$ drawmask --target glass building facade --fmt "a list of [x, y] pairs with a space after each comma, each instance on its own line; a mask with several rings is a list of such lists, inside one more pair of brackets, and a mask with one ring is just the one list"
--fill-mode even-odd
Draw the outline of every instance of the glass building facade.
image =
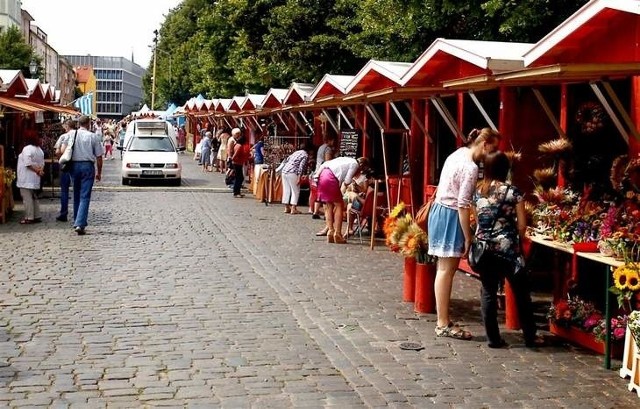
[[74, 66], [92, 66], [95, 74], [97, 83], [96, 108], [98, 117], [115, 118], [126, 116], [134, 109], [138, 109], [143, 99], [142, 80], [146, 70], [137, 64], [123, 57], [83, 56], [66, 55], [65, 58]]

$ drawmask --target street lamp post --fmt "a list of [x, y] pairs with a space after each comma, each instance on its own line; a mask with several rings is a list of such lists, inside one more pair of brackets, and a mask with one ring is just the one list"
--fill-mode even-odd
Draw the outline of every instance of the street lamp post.
[[31, 78], [33, 78], [36, 76], [38, 69], [38, 65], [36, 61], [32, 59], [29, 64], [29, 71], [31, 75]]
[[154, 109], [155, 103], [155, 89], [156, 77], [157, 55], [158, 32], [157, 28], [155, 31], [154, 29], [154, 44], [153, 61], [152, 84], [151, 107], [151, 111], [155, 110]]

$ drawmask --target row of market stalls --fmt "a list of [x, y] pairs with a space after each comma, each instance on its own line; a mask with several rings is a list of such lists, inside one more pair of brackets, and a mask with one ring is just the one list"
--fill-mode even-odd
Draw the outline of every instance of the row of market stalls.
[[[603, 198], [624, 188], [612, 178], [613, 167], [624, 159], [623, 172], [636, 171], [631, 194], [640, 198], [640, 133], [640, 0], [592, 0], [535, 44], [464, 40], [437, 39], [413, 62], [370, 61], [353, 76], [327, 74], [316, 84], [293, 83], [289, 89], [272, 89], [265, 95], [236, 96], [226, 99], [193, 98], [184, 105], [190, 132], [207, 123], [226, 127], [242, 126], [250, 136], [259, 130], [273, 138], [310, 138], [319, 146], [325, 133], [338, 136], [341, 154], [370, 157], [379, 176], [385, 178], [390, 207], [401, 199], [415, 211], [436, 182], [445, 158], [466, 141], [466, 135], [474, 128], [490, 127], [502, 133], [501, 149], [510, 153], [517, 160], [513, 182], [530, 194], [540, 188], [570, 186], [602, 205]], [[554, 295], [558, 300], [577, 288], [605, 304], [610, 318], [608, 291], [611, 277], [598, 286], [591, 280], [578, 280], [578, 263], [592, 270], [594, 265], [605, 265], [606, 275], [610, 275], [609, 265], [619, 266], [622, 262], [604, 257], [588, 263], [575, 261], [571, 281], [554, 284]], [[625, 234], [638, 226], [638, 216], [632, 216], [614, 227]], [[567, 226], [553, 226], [556, 231], [547, 243], [560, 243]], [[574, 254], [579, 254], [564, 242], [556, 246]], [[582, 216], [575, 206], [570, 216]], [[606, 336], [607, 352], [611, 340]], [[638, 235], [629, 237], [637, 242]]]
[[[531, 186], [530, 176], [539, 164], [538, 144], [559, 138], [580, 139], [574, 146], [584, 151], [578, 160], [587, 161], [590, 147], [606, 146], [610, 151], [603, 160], [611, 163], [612, 158], [626, 151], [634, 158], [640, 151], [640, 137], [636, 128], [640, 118], [638, 83], [640, 72], [639, 24], [640, 2], [634, 1], [592, 0], [536, 44], [463, 40], [436, 39], [414, 63], [371, 60], [355, 76], [326, 74], [318, 84], [293, 83], [289, 89], [270, 89], [266, 95], [235, 96], [228, 99], [191, 98], [183, 107], [191, 129], [207, 121], [220, 126], [242, 126], [250, 134], [271, 124], [270, 132], [282, 137], [311, 138], [319, 145], [325, 133], [332, 133], [341, 140], [344, 133], [358, 132], [358, 145], [349, 154], [370, 157], [376, 165], [376, 170], [389, 181], [403, 177], [411, 180], [401, 197], [416, 207], [422, 201], [427, 187], [435, 183], [444, 160], [452, 150], [464, 143], [469, 130], [487, 126], [499, 130], [503, 134], [502, 149], [515, 149], [522, 157], [518, 181]], [[592, 120], [596, 121], [595, 129], [590, 128]]]
[[17, 156], [22, 148], [24, 135], [30, 132], [41, 134], [44, 150], [50, 162], [53, 153], [52, 148], [56, 137], [62, 133], [59, 119], [60, 115], [78, 115], [78, 111], [73, 108], [59, 105], [60, 91], [50, 84], [42, 83], [37, 79], [25, 78], [21, 70], [0, 70], [0, 175], [4, 176], [0, 184], [0, 222], [4, 222], [6, 212], [13, 206], [11, 186], [14, 179]]

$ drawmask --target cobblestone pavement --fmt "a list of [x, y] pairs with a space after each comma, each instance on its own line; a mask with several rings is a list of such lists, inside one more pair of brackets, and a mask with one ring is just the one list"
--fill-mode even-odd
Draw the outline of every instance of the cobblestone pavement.
[[[380, 245], [373, 250], [355, 240], [346, 245], [328, 245], [313, 234], [322, 224], [306, 215], [284, 215], [280, 205], [266, 206], [249, 197], [234, 199], [219, 174], [199, 172], [189, 155], [184, 155], [184, 187], [119, 187], [119, 160], [105, 162], [106, 180], [96, 187], [86, 236], [76, 236], [69, 224], [53, 222], [58, 200], [43, 198], [45, 223], [26, 226], [16, 224], [21, 214], [21, 204], [7, 225], [0, 225], [0, 407], [111, 408], [159, 407], [244, 408], [332, 407], [341, 408], [636, 408], [640, 402], [614, 370], [602, 369], [602, 357], [561, 343], [537, 350], [524, 348], [519, 333], [504, 331], [510, 348], [497, 350], [486, 348], [479, 315], [479, 283], [461, 274], [455, 279], [453, 314], [477, 336], [469, 342], [434, 337], [434, 316], [414, 314], [411, 304], [401, 303], [401, 259]], [[399, 349], [400, 342], [417, 342], [425, 348], [417, 352]]]

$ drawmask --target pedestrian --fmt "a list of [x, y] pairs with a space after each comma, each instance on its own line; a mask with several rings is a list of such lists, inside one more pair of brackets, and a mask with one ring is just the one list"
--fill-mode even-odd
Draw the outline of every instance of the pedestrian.
[[241, 198], [245, 196], [241, 192], [242, 184], [244, 180], [243, 167], [247, 159], [246, 156], [246, 152], [242, 145], [244, 141], [241, 133], [236, 133], [236, 137], [234, 139], [233, 149], [233, 153], [230, 159], [234, 173], [234, 177], [233, 192], [234, 198]]
[[506, 278], [511, 285], [526, 346], [530, 347], [541, 346], [545, 341], [541, 338], [536, 337], [536, 325], [534, 319], [529, 287], [528, 276], [525, 271], [524, 257], [521, 248], [521, 240], [526, 234], [526, 215], [522, 192], [519, 188], [506, 182], [511, 167], [508, 157], [503, 152], [498, 151], [488, 154], [484, 157], [483, 178], [476, 190], [472, 204], [473, 213], [477, 222], [475, 237], [488, 243], [482, 262], [474, 270], [478, 272], [482, 284], [481, 295], [481, 310], [489, 348], [499, 348], [507, 345], [500, 333], [497, 316], [497, 293], [500, 282]]
[[212, 137], [211, 142], [211, 158], [210, 156], [211, 170], [210, 170], [212, 173], [215, 168], [216, 172], [219, 168], [219, 166], [218, 159], [217, 159], [220, 146], [220, 132], [218, 132]]
[[482, 161], [486, 154], [497, 150], [501, 134], [487, 127], [481, 130], [473, 129], [468, 138], [468, 146], [461, 147], [447, 157], [442, 169], [435, 199], [428, 217], [429, 254], [437, 257], [437, 270], [434, 288], [436, 299], [437, 320], [435, 331], [437, 336], [468, 340], [472, 338], [471, 334], [449, 320], [449, 310], [453, 279], [461, 257], [467, 257], [472, 238], [472, 234], [470, 226], [471, 204], [478, 176], [478, 162]]
[[186, 134], [185, 125], [181, 125], [178, 129], [177, 134], [178, 148], [178, 152], [181, 154], [183, 152], [184, 148], [186, 145]]
[[[60, 169], [60, 210], [55, 221], [64, 222], [68, 221], [68, 213], [69, 191], [71, 183], [71, 174], [69, 169], [64, 170]], [[69, 138], [73, 136], [76, 132], [77, 125], [75, 120], [69, 119], [62, 124], [65, 131], [58, 139], [54, 145], [55, 153], [58, 158], [62, 155], [63, 151], [61, 149], [62, 145], [66, 145]]]
[[230, 136], [228, 128], [223, 128], [220, 134], [220, 147], [218, 153], [218, 160], [220, 172], [226, 173], [227, 167], [227, 161], [228, 157], [232, 152], [227, 152], [227, 146], [228, 140]]
[[[316, 156], [316, 164], [315, 173], [319, 175], [320, 166], [325, 162], [334, 158], [334, 137], [325, 135], [323, 139], [323, 144], [318, 149]], [[310, 185], [310, 195], [309, 204], [313, 219], [321, 219], [320, 212], [321, 203], [315, 199], [317, 199], [317, 186], [312, 177]]]
[[283, 189], [282, 198], [282, 202], [285, 206], [284, 213], [297, 214], [301, 213], [297, 208], [300, 192], [300, 183], [302, 175], [305, 174], [309, 156], [313, 154], [314, 148], [312, 144], [308, 142], [300, 149], [294, 152], [285, 159], [284, 165], [281, 171]]
[[105, 153], [104, 158], [105, 160], [109, 159], [112, 160], [113, 158], [113, 152], [112, 150], [114, 139], [112, 132], [108, 127], [104, 132], [104, 139], [103, 137], [104, 149]]
[[261, 174], [262, 175], [264, 163], [264, 143], [261, 132], [260, 130], [257, 130], [255, 136], [256, 141], [251, 150], [251, 154], [253, 155], [254, 164], [252, 182], [252, 191], [255, 197], [258, 190], [258, 185]]
[[[73, 150], [71, 170], [73, 184], [74, 204], [73, 202], [74, 214], [74, 230], [79, 235], [84, 235], [86, 227], [88, 223], [88, 214], [91, 196], [94, 180], [100, 181], [101, 179], [103, 160], [102, 156], [104, 152], [101, 138], [97, 135], [88, 130], [91, 124], [91, 119], [87, 116], [81, 116], [78, 121], [79, 128], [77, 133], [73, 139]], [[66, 149], [66, 144], [63, 144], [62, 150]]]
[[230, 168], [232, 166], [232, 162], [231, 157], [234, 153], [234, 148], [242, 134], [242, 131], [238, 128], [233, 128], [231, 131], [231, 135], [227, 138], [226, 147], [226, 151], [228, 154], [227, 164]]
[[326, 161], [320, 166], [319, 172], [313, 176], [317, 177], [318, 195], [317, 200], [324, 204], [325, 208], [325, 219], [326, 225], [324, 229], [316, 234], [318, 236], [327, 236], [327, 242], [341, 244], [346, 243], [342, 231], [342, 227], [345, 206], [341, 189], [342, 184], [350, 184], [353, 178], [366, 171], [369, 167], [369, 161], [366, 157], [361, 157], [357, 159], [346, 157], [339, 157], [331, 160]]
[[211, 140], [212, 134], [210, 131], [206, 131], [204, 137], [201, 142], [201, 156], [200, 161], [202, 165], [202, 172], [207, 172], [209, 167], [211, 154]]
[[19, 189], [23, 202], [25, 210], [25, 216], [20, 220], [20, 224], [30, 224], [37, 223], [42, 221], [40, 210], [39, 201], [37, 195], [41, 187], [41, 178], [44, 174], [44, 153], [40, 146], [40, 141], [35, 131], [27, 130], [25, 133], [25, 145], [18, 157], [17, 168], [17, 178], [16, 185]]
[[120, 153], [120, 156], [121, 160], [123, 155], [124, 149], [124, 142], [126, 133], [127, 123], [123, 121], [123, 122], [120, 123], [119, 132], [118, 130], [119, 143], [118, 141]]

